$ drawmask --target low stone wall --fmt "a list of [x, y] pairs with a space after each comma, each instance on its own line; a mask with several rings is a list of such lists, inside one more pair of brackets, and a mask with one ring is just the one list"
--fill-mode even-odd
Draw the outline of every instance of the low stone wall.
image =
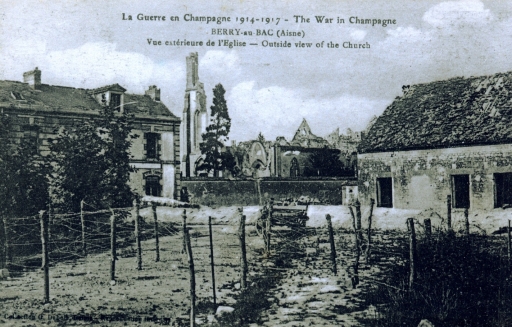
[[[260, 182], [260, 191], [263, 200], [273, 198], [277, 200], [285, 198], [298, 198], [302, 196], [306, 196], [310, 198], [317, 199], [324, 204], [341, 205], [343, 201], [346, 186], [356, 186], [358, 181], [354, 178], [347, 178], [344, 179], [306, 180], [302, 179], [262, 179]], [[236, 180], [208, 179], [186, 179], [181, 181], [181, 187], [186, 188], [189, 195], [189, 202], [204, 205], [257, 205], [259, 201], [258, 188], [256, 180]]]

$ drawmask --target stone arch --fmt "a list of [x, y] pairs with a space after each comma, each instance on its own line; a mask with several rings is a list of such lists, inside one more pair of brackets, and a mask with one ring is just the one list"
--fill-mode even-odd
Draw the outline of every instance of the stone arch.
[[290, 164], [290, 177], [296, 177], [300, 176], [300, 168], [299, 163], [296, 157], [293, 157]]
[[266, 167], [267, 165], [267, 156], [266, 151], [262, 143], [257, 141], [252, 143], [249, 153], [249, 158], [251, 167], [253, 168], [259, 163], [262, 167]]

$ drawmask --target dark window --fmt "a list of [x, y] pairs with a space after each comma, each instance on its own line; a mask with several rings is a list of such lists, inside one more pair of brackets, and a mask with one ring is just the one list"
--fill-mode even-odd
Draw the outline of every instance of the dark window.
[[111, 93], [111, 104], [115, 109], [120, 110], [121, 102], [121, 94], [119, 94]]
[[146, 154], [146, 158], [149, 159], [158, 159], [159, 155], [159, 147], [158, 141], [160, 137], [161, 136], [157, 133], [145, 133], [146, 144], [145, 146]]
[[453, 201], [452, 208], [470, 208], [470, 184], [469, 175], [452, 175], [452, 192]]
[[390, 177], [386, 178], [377, 178], [377, 206], [380, 207], [386, 207], [393, 208], [393, 204], [392, 189], [393, 191], [392, 178]]
[[24, 100], [24, 98], [21, 94], [20, 92], [13, 91], [12, 90], [11, 95], [15, 100]]
[[26, 144], [32, 151], [36, 152], [38, 151], [39, 141], [38, 143], [39, 135], [39, 130], [38, 126], [32, 125], [25, 125], [27, 126], [23, 126], [23, 138], [22, 142]]
[[504, 207], [506, 205], [512, 205], [512, 173], [494, 173], [495, 189], [495, 206], [496, 208], [500, 207]]
[[298, 177], [300, 173], [299, 172], [299, 165], [298, 161], [295, 157], [291, 160], [290, 173], [290, 177]]
[[189, 196], [188, 192], [187, 187], [182, 187], [180, 193], [180, 200], [183, 202], [189, 202]]
[[157, 176], [149, 176], [147, 177], [146, 178], [146, 195], [156, 196], [160, 196], [161, 187], [160, 182], [160, 178]]

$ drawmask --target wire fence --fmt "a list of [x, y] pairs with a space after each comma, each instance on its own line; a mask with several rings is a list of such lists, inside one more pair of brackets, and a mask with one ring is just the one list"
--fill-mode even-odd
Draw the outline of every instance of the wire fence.
[[[49, 279], [47, 271], [70, 260], [77, 266], [77, 271], [68, 272], [67, 276], [83, 281], [81, 290], [85, 295], [94, 278], [110, 281], [112, 287], [120, 277], [126, 287], [135, 285], [134, 279], [138, 281], [159, 280], [151, 285], [171, 290], [173, 294], [182, 293], [181, 300], [190, 299], [191, 303], [185, 311], [193, 322], [195, 318], [196, 298], [216, 302], [216, 291], [221, 290], [224, 297], [227, 289], [233, 289], [236, 283], [241, 291], [251, 286], [247, 281], [248, 271], [253, 271], [255, 256], [271, 257], [275, 252], [277, 247], [288, 256], [300, 258], [306, 251], [307, 245], [296, 241], [313, 235], [308, 228], [266, 228], [259, 242], [246, 242], [245, 238], [257, 236], [255, 227], [251, 227], [246, 235], [245, 218], [241, 210], [237, 218], [227, 225], [218, 226], [212, 234], [212, 218], [208, 220], [210, 224], [188, 225], [186, 210], [182, 214], [182, 221], [164, 221], [157, 216], [156, 204], [149, 204], [144, 219], [140, 215], [138, 202], [132, 207], [99, 210], [83, 202], [83, 211], [77, 213], [55, 214], [47, 211], [33, 216], [0, 220], [0, 268], [7, 267], [15, 272], [37, 267], [45, 268], [45, 279]], [[409, 225], [418, 227], [412, 234], [410, 226], [408, 232], [376, 232], [371, 229], [372, 208], [362, 211], [356, 207], [353, 216], [353, 231], [333, 230], [330, 222], [326, 230], [315, 231], [317, 249], [321, 238], [323, 243], [330, 243], [330, 250], [325, 250], [333, 264], [322, 269], [331, 269], [334, 276], [338, 273], [338, 267], [345, 267], [354, 287], [359, 283], [359, 267], [373, 264], [378, 257], [397, 257], [409, 246], [413, 248], [415, 242], [408, 243], [408, 238], [431, 239], [430, 246], [438, 246], [436, 239], [446, 229], [450, 230], [451, 226], [432, 226], [428, 220], [408, 220]], [[512, 263], [512, 253], [509, 236], [507, 253], [503, 248], [503, 244], [484, 238], [478, 238], [481, 232], [472, 227], [473, 243], [480, 249], [486, 248], [508, 256], [508, 261]], [[411, 278], [409, 288], [413, 288], [415, 281], [414, 268], [423, 258], [413, 254], [411, 249], [411, 256], [408, 261]], [[190, 280], [190, 288], [178, 289], [174, 284], [179, 279]], [[129, 262], [130, 271], [126, 272], [126, 263], [114, 264], [120, 258], [135, 258], [135, 262]], [[50, 301], [50, 288], [45, 280], [44, 292], [45, 303]], [[342, 232], [353, 235], [352, 242], [340, 241]], [[367, 232], [362, 230], [361, 219], [369, 220]], [[61, 276], [60, 272], [52, 275], [52, 285]], [[51, 292], [63, 292], [56, 287], [52, 287]], [[134, 273], [133, 269], [141, 271], [148, 268], [144, 273]], [[268, 244], [267, 239], [272, 239], [272, 249]], [[260, 220], [271, 222], [263, 215]], [[92, 256], [101, 256], [101, 260], [95, 260]], [[364, 254], [366, 263], [359, 260]], [[167, 236], [159, 243], [158, 238]], [[107, 287], [104, 296], [109, 296]], [[124, 316], [125, 321], [132, 319]], [[272, 213], [272, 209], [265, 211]]]

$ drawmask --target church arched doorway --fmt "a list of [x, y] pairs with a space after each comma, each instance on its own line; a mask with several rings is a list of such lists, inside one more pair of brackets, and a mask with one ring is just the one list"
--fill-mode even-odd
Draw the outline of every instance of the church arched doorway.
[[290, 173], [290, 177], [298, 177], [299, 175], [299, 165], [298, 161], [295, 157], [291, 160]]

